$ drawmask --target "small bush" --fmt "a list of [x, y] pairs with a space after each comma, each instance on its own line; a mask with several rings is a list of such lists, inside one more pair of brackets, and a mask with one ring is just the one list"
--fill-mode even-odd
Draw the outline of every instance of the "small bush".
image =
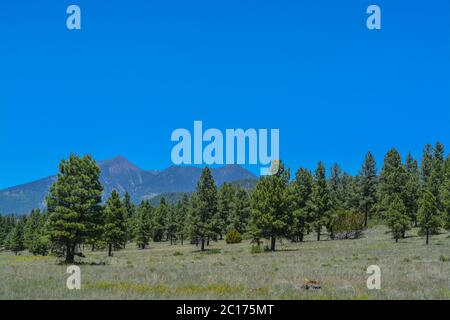
[[358, 212], [345, 210], [339, 210], [336, 215], [336, 219], [333, 225], [333, 230], [335, 234], [335, 239], [356, 239], [361, 237], [364, 226], [364, 215]]
[[450, 262], [450, 257], [448, 257], [441, 255], [440, 257], [440, 261], [443, 262]]
[[264, 252], [263, 248], [262, 247], [257, 245], [253, 245], [251, 248], [251, 253], [254, 254], [258, 254]]
[[178, 251], [177, 251], [173, 253], [173, 256], [180, 256], [184, 254]]
[[226, 243], [229, 244], [239, 243], [242, 242], [242, 235], [235, 229], [231, 229], [227, 232], [226, 237]]

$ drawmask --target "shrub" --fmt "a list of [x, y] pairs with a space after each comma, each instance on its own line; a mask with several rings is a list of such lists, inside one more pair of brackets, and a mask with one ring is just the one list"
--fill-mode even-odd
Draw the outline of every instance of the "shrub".
[[253, 245], [251, 248], [251, 253], [254, 254], [258, 254], [263, 252], [264, 251], [262, 247], [258, 245]]
[[336, 219], [333, 224], [333, 230], [335, 234], [335, 239], [355, 239], [360, 237], [364, 228], [364, 214], [355, 211], [343, 210], [338, 210], [336, 215]]
[[242, 242], [242, 237], [240, 233], [235, 229], [231, 229], [227, 232], [226, 237], [226, 243], [229, 244], [239, 243]]

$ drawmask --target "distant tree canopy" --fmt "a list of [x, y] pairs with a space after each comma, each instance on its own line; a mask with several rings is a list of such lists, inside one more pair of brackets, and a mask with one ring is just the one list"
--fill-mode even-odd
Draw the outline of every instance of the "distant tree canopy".
[[0, 215], [0, 249], [13, 251], [17, 254], [26, 249], [33, 254], [45, 255], [51, 252], [63, 256], [68, 263], [73, 263], [75, 256], [80, 255], [87, 245], [92, 250], [106, 250], [109, 255], [125, 246], [127, 242], [134, 242], [139, 249], [146, 249], [152, 242], [168, 241], [172, 245], [188, 240], [204, 251], [210, 242], [223, 239], [226, 234], [229, 243], [239, 242], [243, 239], [251, 239], [259, 245], [266, 238], [269, 242], [267, 250], [276, 250], [277, 239], [285, 238], [301, 243], [306, 235], [312, 234], [319, 242], [324, 234], [330, 239], [358, 238], [371, 221], [386, 223], [396, 243], [403, 238], [412, 227], [416, 226], [428, 245], [431, 237], [445, 229], [450, 230], [450, 156], [445, 158], [444, 147], [440, 142], [424, 147], [420, 163], [408, 153], [404, 162], [396, 149], [388, 150], [378, 176], [376, 160], [369, 151], [363, 161], [361, 168], [354, 177], [343, 171], [337, 163], [331, 167], [327, 176], [324, 164], [319, 162], [314, 172], [304, 168], [298, 168], [293, 179], [282, 161], [276, 175], [260, 177], [252, 190], [243, 189], [239, 184], [225, 183], [217, 187], [209, 168], [204, 168], [194, 193], [178, 195], [175, 203], [168, 202], [163, 195], [158, 198], [159, 202], [154, 208], [147, 199], [137, 205], [133, 204], [128, 192], [121, 198], [115, 189], [106, 201], [102, 204], [102, 187], [99, 180], [100, 170], [91, 156], [81, 157], [74, 155], [60, 162], [57, 180], [51, 187], [47, 200], [47, 211], [33, 210], [28, 216]]

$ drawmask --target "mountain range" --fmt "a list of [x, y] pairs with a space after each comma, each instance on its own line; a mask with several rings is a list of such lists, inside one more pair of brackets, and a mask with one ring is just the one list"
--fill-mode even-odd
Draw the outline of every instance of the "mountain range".
[[[166, 169], [160, 171], [156, 170], [144, 170], [135, 165], [122, 156], [118, 156], [112, 159], [98, 162], [101, 172], [100, 180], [104, 188], [104, 198], [108, 195], [115, 189], [122, 195], [128, 190], [133, 202], [137, 203], [145, 199], [152, 199], [167, 193], [171, 194], [176, 193], [191, 192], [195, 190], [196, 185], [201, 173], [202, 168], [186, 166], [171, 166]], [[0, 213], [11, 213], [20, 214], [27, 213], [34, 208], [45, 209], [45, 198], [51, 185], [56, 181], [56, 176], [51, 176], [45, 178], [21, 185], [8, 188], [0, 191]], [[245, 186], [253, 184], [257, 177], [253, 173], [238, 165], [224, 165], [226, 166], [211, 169], [212, 173], [217, 185], [221, 185], [225, 182], [230, 182], [241, 183]]]

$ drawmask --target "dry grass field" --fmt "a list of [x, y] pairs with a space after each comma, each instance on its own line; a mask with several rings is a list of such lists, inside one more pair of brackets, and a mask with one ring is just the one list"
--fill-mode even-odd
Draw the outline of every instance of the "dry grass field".
[[[366, 231], [362, 239], [317, 242], [308, 237], [304, 243], [279, 242], [276, 252], [251, 253], [251, 244], [247, 241], [231, 245], [224, 241], [212, 242], [208, 251], [201, 253], [192, 245], [171, 245], [167, 242], [153, 243], [145, 250], [139, 250], [132, 245], [108, 258], [105, 252], [85, 252], [86, 256], [81, 266], [81, 290], [67, 290], [66, 285], [66, 265], [60, 265], [55, 257], [34, 256], [24, 253], [17, 256], [9, 252], [0, 252], [0, 299], [450, 299], [450, 239], [447, 233], [432, 237], [430, 245], [426, 246], [422, 237], [416, 236], [416, 230], [409, 231], [409, 237], [395, 244], [384, 226], [376, 226]], [[366, 270], [369, 265], [379, 265], [382, 273], [380, 290], [368, 290], [366, 286], [367, 277]], [[306, 279], [318, 280], [321, 290], [311, 291], [303, 288]]]

